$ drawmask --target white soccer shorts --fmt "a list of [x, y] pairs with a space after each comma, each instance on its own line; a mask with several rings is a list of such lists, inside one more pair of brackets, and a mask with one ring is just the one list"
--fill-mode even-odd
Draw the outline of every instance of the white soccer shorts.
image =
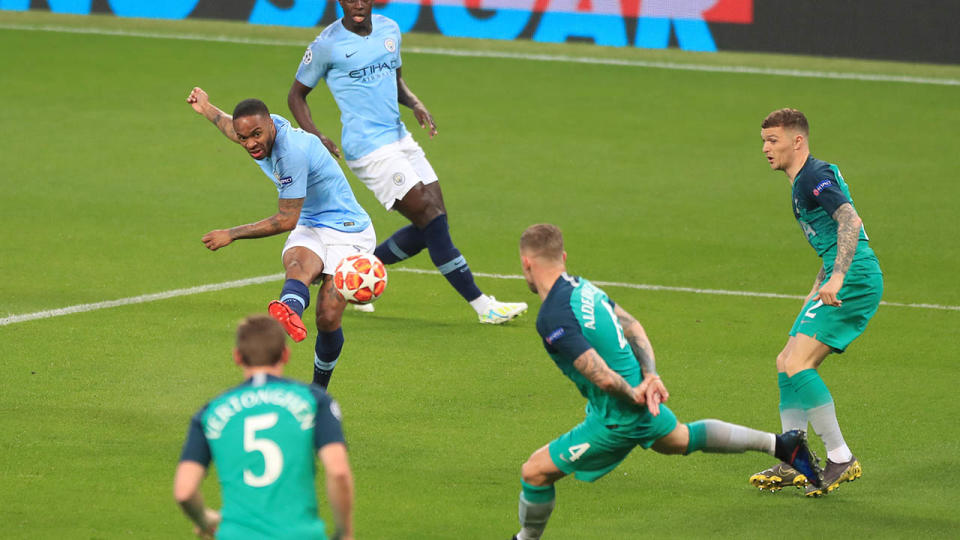
[[345, 257], [359, 253], [371, 253], [376, 246], [376, 234], [372, 224], [360, 232], [346, 232], [324, 227], [310, 227], [303, 225], [298, 225], [290, 232], [285, 243], [282, 254], [294, 247], [305, 247], [319, 256], [323, 263], [322, 274], [333, 275], [338, 264]]
[[438, 177], [426, 157], [422, 149], [409, 133], [400, 140], [383, 146], [360, 158], [346, 161], [348, 167], [374, 194], [379, 202], [388, 210], [392, 210], [396, 201], [402, 199], [419, 181], [425, 185], [438, 181]]

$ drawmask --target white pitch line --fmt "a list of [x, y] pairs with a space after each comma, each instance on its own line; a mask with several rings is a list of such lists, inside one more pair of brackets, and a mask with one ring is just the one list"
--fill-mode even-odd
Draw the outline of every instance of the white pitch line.
[[[61, 308], [0, 318], [0, 326], [116, 307], [150, 302], [172, 298], [241, 287], [281, 280], [285, 274], [274, 274], [226, 282], [198, 286], [107, 301], [77, 305]], [[684, 287], [591, 280], [596, 284], [601, 286], [644, 290], [732, 296], [800, 300], [805, 296], [775, 293]], [[960, 306], [917, 303], [884, 302], [880, 304], [885, 306], [954, 311], [960, 311]], [[515, 275], [475, 272], [474, 276], [487, 278], [517, 280], [524, 278], [520, 275]], [[439, 275], [439, 271], [413, 268], [392, 268], [390, 272]]]
[[[838, 72], [755, 67], [749, 66], [696, 64], [559, 55], [523, 53], [502, 51], [487, 51], [421, 47], [407, 47], [404, 52], [449, 56], [577, 63], [689, 71], [830, 79], [934, 85], [960, 86], [959, 79], [868, 73]], [[197, 41], [276, 46], [305, 47], [306, 41], [297, 41], [210, 35], [186, 33], [182, 34], [95, 28], [85, 28], [50, 25], [32, 25], [0, 23], [0, 29], [101, 35]]]
[[43, 319], [128, 305], [144, 303], [171, 298], [240, 287], [279, 280], [285, 275], [281, 273], [226, 282], [173, 290], [108, 301], [76, 305], [62, 308], [0, 318], [0, 326], [34, 320]]

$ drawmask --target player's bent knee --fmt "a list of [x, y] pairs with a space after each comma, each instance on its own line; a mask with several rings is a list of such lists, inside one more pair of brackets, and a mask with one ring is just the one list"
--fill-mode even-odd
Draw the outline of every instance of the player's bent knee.
[[656, 452], [667, 455], [683, 455], [688, 452], [690, 440], [690, 434], [687, 425], [678, 422], [677, 426], [668, 434], [657, 440], [651, 447]]
[[521, 468], [521, 477], [524, 482], [533, 486], [542, 486], [548, 484], [547, 476], [536, 463], [532, 457], [526, 461]]

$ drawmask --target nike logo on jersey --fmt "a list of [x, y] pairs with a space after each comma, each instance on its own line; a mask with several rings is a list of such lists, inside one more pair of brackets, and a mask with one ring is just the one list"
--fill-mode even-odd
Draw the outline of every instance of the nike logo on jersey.
[[354, 51], [350, 53], [345, 54], [346, 58], [349, 58], [358, 52], [359, 51]]

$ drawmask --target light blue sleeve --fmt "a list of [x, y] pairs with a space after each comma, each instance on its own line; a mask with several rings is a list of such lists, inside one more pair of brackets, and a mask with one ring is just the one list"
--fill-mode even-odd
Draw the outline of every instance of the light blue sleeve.
[[295, 147], [292, 151], [286, 153], [278, 162], [279, 181], [278, 191], [280, 199], [292, 199], [305, 198], [307, 193], [309, 169], [309, 162], [305, 152]]
[[329, 69], [329, 58], [328, 49], [318, 36], [308, 47], [305, 52], [297, 71], [296, 80], [308, 87], [313, 88], [317, 85], [320, 80], [325, 77]]
[[402, 67], [401, 46], [402, 48], [402, 33], [400, 30], [398, 25], [394, 21], [394, 27], [396, 35], [397, 45], [396, 55], [397, 63], [397, 67]]

